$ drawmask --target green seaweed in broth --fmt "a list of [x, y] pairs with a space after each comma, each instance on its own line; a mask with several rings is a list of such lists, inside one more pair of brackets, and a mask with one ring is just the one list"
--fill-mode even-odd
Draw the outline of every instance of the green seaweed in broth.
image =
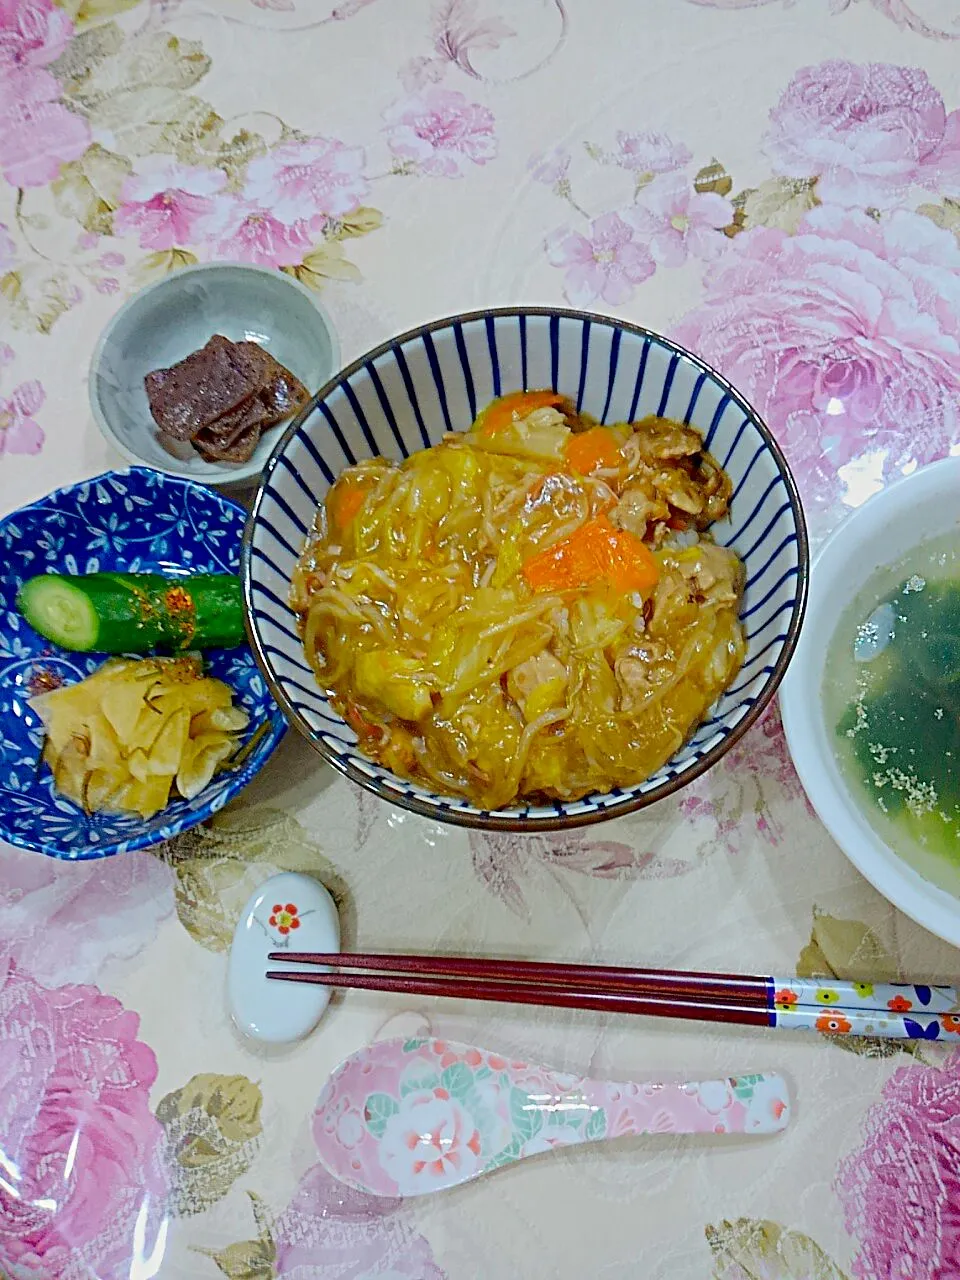
[[833, 637], [823, 685], [824, 714], [840, 766], [854, 793], [861, 799], [864, 815], [883, 840], [925, 878], [960, 897], [960, 530], [922, 544], [899, 561], [876, 572], [842, 617]]

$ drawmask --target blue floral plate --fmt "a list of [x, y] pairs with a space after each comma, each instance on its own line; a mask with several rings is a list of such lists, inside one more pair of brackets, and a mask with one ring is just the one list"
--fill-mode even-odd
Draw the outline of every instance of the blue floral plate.
[[244, 740], [257, 739], [238, 770], [218, 775], [193, 801], [175, 800], [149, 821], [136, 816], [88, 815], [54, 790], [52, 775], [40, 759], [42, 736], [40, 720], [28, 707], [31, 682], [43, 672], [75, 683], [103, 663], [104, 655], [67, 653], [34, 632], [15, 610], [15, 595], [24, 580], [41, 572], [81, 573], [101, 571], [237, 572], [245, 513], [240, 505], [194, 482], [142, 468], [111, 472], [56, 492], [0, 520], [0, 837], [10, 843], [68, 860], [94, 859], [158, 844], [209, 818], [252, 779], [279, 743], [285, 728], [284, 718], [270, 695], [248, 647], [210, 651], [204, 656], [210, 673], [227, 683], [251, 718]]

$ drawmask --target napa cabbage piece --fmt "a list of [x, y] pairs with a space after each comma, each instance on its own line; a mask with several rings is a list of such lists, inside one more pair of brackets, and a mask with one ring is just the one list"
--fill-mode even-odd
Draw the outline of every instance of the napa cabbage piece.
[[112, 659], [82, 681], [34, 696], [29, 703], [44, 725], [43, 759], [51, 771], [58, 790], [88, 812], [135, 813], [147, 819], [168, 805], [172, 791], [189, 800], [199, 793], [237, 750], [239, 733], [248, 726], [247, 712], [233, 704], [232, 690], [218, 679], [204, 676], [200, 659], [190, 656], [179, 658]]
[[468, 439], [471, 446], [484, 452], [560, 463], [563, 459], [572, 433], [563, 416], [557, 409], [550, 407], [535, 408], [524, 418], [514, 417], [492, 430], [482, 425], [469, 433]]
[[486, 408], [468, 430], [395, 464], [380, 457], [347, 469], [327, 493], [294, 574], [289, 600], [299, 615], [305, 652], [319, 682], [356, 733], [360, 749], [397, 774], [488, 809], [552, 799], [568, 800], [637, 783], [659, 768], [687, 738], [743, 664], [744, 640], [738, 617], [743, 586], [743, 567], [734, 553], [711, 542], [706, 526], [726, 513], [730, 482], [691, 428], [659, 418], [601, 428], [552, 391], [510, 393]]

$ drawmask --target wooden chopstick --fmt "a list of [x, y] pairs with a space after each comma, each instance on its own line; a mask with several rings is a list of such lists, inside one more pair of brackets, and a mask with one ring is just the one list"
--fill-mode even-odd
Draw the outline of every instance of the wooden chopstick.
[[270, 960], [369, 972], [301, 972], [274, 969], [265, 975], [271, 980], [322, 985], [329, 987], [632, 1014], [782, 1028], [816, 1029], [826, 1034], [872, 1036], [880, 1038], [960, 1041], [960, 992], [947, 986], [856, 982], [838, 979], [783, 978], [465, 957], [370, 954], [333, 954], [275, 951], [268, 954]]
[[643, 1014], [685, 1019], [706, 1019], [711, 1021], [763, 1026], [775, 1025], [769, 1012], [764, 1008], [726, 1005], [704, 1001], [657, 999], [614, 992], [581, 990], [571, 991], [555, 986], [537, 986], [533, 984], [489, 979], [479, 980], [411, 975], [350, 974], [268, 971], [266, 977], [274, 980], [323, 985], [329, 987], [464, 999], [616, 1013]]
[[471, 980], [505, 980], [600, 993], [620, 993], [635, 997], [678, 998], [724, 1004], [738, 1003], [767, 1008], [771, 979], [747, 975], [717, 974], [610, 966], [470, 957], [450, 957], [439, 955], [337, 954], [278, 951], [268, 954], [268, 960], [342, 968], [372, 970], [423, 976], [460, 977]]

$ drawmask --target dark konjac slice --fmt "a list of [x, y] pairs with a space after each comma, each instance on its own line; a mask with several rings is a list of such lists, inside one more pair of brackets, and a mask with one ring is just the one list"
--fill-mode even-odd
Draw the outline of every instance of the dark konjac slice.
[[262, 428], [270, 416], [259, 393], [199, 431], [193, 442], [201, 443], [207, 451], [220, 448], [227, 449], [252, 427]]
[[280, 363], [268, 352], [256, 343], [245, 341], [235, 346], [262, 370], [263, 378], [261, 393], [269, 414], [269, 425], [297, 411], [309, 399], [309, 391], [292, 372]]
[[172, 375], [174, 371], [170, 368], [159, 368], [148, 373], [144, 379], [148, 397], [159, 393], [162, 388]]
[[272, 424], [292, 415], [302, 408], [309, 398], [309, 390], [289, 371], [281, 367], [280, 371], [261, 395], [269, 414], [268, 424]]
[[144, 378], [152, 414], [160, 428], [159, 439], [165, 449], [180, 459], [191, 452], [189, 442], [207, 461], [244, 462], [253, 454], [263, 429], [296, 412], [310, 398], [307, 388], [268, 352], [252, 341], [234, 342], [217, 333], [203, 348], [172, 367], [153, 371]]
[[254, 341], [245, 340], [232, 344], [239, 358], [249, 362], [259, 373], [261, 386], [266, 386], [277, 371], [285, 369], [267, 350]]
[[237, 356], [233, 344], [218, 334], [205, 347], [167, 370], [156, 370], [146, 376], [145, 383], [151, 412], [161, 431], [177, 440], [190, 440], [201, 430], [248, 399], [262, 387], [262, 381], [257, 364], [246, 355]]
[[272, 366], [276, 363], [270, 355], [256, 343], [248, 341], [235, 342], [220, 335], [214, 335], [207, 345], [217, 351], [222, 352], [237, 369], [253, 380], [258, 389], [264, 389], [272, 372]]
[[213, 462], [222, 462], [243, 463], [250, 460], [260, 440], [260, 427], [255, 423], [247, 427], [226, 446], [209, 442], [206, 438], [209, 427], [200, 432], [194, 440], [194, 446], [205, 460]]

